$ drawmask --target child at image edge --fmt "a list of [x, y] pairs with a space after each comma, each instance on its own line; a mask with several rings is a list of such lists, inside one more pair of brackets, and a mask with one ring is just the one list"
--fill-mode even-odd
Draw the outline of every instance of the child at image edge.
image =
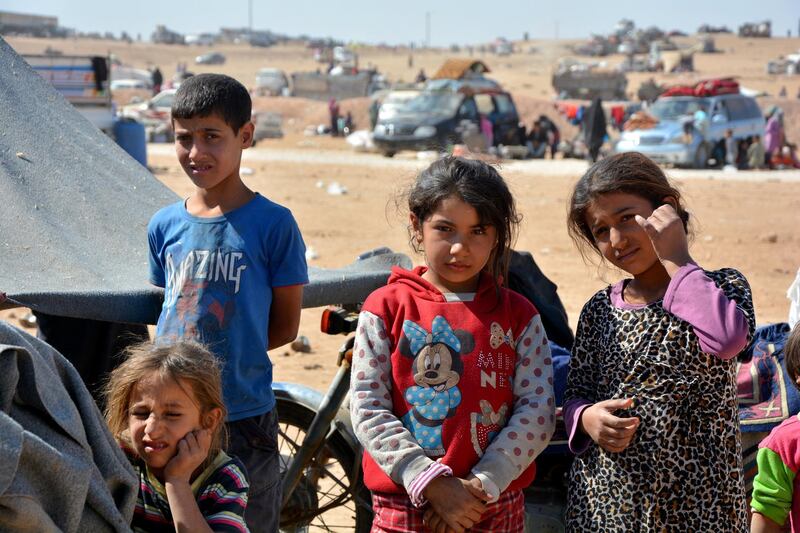
[[[772, 430], [768, 437], [761, 442], [757, 456], [758, 472], [754, 480], [751, 506], [753, 512], [751, 526], [751, 533], [777, 533], [785, 530], [787, 517], [792, 533], [800, 532], [800, 479], [796, 475], [800, 467], [800, 415], [794, 415]], [[784, 347], [784, 356], [787, 372], [796, 386], [800, 387], [800, 323], [794, 325], [789, 337]]]
[[240, 461], [227, 455], [222, 449], [225, 438], [224, 414], [219, 367], [214, 357], [200, 345], [181, 341], [173, 345], [154, 346], [145, 344], [129, 348], [124, 362], [113, 371], [106, 388], [106, 416], [111, 432], [130, 456], [139, 476], [140, 488], [131, 526], [134, 531], [150, 533], [182, 531], [202, 532], [209, 531], [248, 532], [243, 515], [247, 505], [248, 483]]
[[373, 494], [374, 532], [430, 531], [522, 532], [525, 523], [522, 489], [531, 483], [535, 473], [534, 459], [547, 445], [555, 427], [552, 367], [547, 339], [537, 310], [522, 296], [500, 286], [506, 270], [517, 217], [512, 196], [497, 170], [482, 162], [449, 157], [436, 161], [420, 174], [408, 194], [413, 247], [423, 250], [426, 265], [408, 271], [395, 267], [386, 286], [372, 293], [361, 308], [353, 355], [351, 390], [351, 415], [357, 437], [364, 447], [364, 481]]
[[251, 118], [251, 99], [246, 89], [237, 81], [225, 75], [199, 74], [182, 82], [171, 109], [177, 159], [195, 187], [191, 196], [161, 210], [152, 217], [148, 229], [150, 252], [150, 277], [153, 284], [165, 288], [165, 297], [155, 336], [160, 343], [189, 338], [203, 343], [223, 362], [223, 392], [228, 414], [229, 450], [243, 461], [251, 484], [246, 519], [251, 531], [277, 532], [281, 499], [275, 399], [272, 389], [272, 366], [266, 351], [290, 342], [296, 337], [300, 315], [303, 284], [308, 282], [304, 245], [297, 225], [290, 211], [246, 187], [239, 174], [242, 151], [252, 145], [254, 128]]
[[749, 344], [755, 327], [754, 313], [749, 285], [743, 275], [732, 268], [704, 271], [689, 255], [687, 237], [688, 214], [682, 205], [680, 193], [669, 183], [662, 170], [644, 155], [633, 152], [615, 155], [594, 164], [578, 182], [571, 197], [568, 227], [575, 242], [589, 244], [605, 261], [633, 276], [597, 292], [583, 308], [578, 322], [565, 395], [564, 416], [571, 449], [576, 455], [569, 477], [566, 531], [600, 533], [681, 531], [738, 533], [748, 530], [736, 390], [736, 356]]

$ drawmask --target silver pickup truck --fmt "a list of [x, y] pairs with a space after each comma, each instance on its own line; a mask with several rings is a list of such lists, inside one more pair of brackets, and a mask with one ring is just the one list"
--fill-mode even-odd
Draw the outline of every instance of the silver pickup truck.
[[23, 59], [44, 78], [51, 82], [58, 92], [78, 110], [84, 117], [101, 130], [108, 134], [113, 132], [114, 110], [109, 84], [110, 72], [108, 57], [98, 56], [45, 55], [22, 55]]

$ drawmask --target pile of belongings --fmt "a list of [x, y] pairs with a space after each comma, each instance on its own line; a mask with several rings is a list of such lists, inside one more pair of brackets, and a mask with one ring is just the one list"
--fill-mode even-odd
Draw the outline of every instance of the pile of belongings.
[[623, 130], [627, 131], [634, 130], [644, 130], [653, 128], [659, 123], [658, 119], [645, 111], [637, 111], [631, 115], [631, 117], [623, 124]]
[[738, 94], [740, 91], [739, 83], [733, 78], [719, 78], [701, 81], [694, 85], [677, 85], [669, 88], [660, 96], [690, 96], [703, 97], [727, 94]]

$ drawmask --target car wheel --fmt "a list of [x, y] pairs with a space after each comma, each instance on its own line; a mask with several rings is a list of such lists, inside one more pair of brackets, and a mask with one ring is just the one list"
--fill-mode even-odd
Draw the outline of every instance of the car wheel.
[[707, 167], [708, 161], [708, 149], [705, 143], [701, 143], [697, 148], [692, 162], [692, 168], [698, 169], [702, 169]]
[[382, 153], [383, 156], [388, 158], [392, 158], [395, 154], [397, 152], [390, 150], [383, 150]]

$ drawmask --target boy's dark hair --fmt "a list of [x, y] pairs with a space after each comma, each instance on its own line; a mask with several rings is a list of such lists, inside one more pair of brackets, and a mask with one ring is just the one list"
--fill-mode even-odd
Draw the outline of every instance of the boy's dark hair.
[[576, 184], [570, 200], [567, 224], [568, 233], [584, 256], [585, 244], [597, 249], [593, 234], [586, 220], [586, 214], [592, 203], [600, 196], [610, 193], [625, 193], [635, 195], [648, 200], [654, 209], [663, 204], [665, 196], [675, 198], [676, 210], [683, 223], [684, 229], [689, 234], [689, 214], [682, 204], [680, 191], [671, 184], [661, 168], [649, 158], [639, 152], [624, 152], [601, 160], [592, 165]]
[[785, 362], [787, 371], [792, 382], [796, 388], [800, 389], [800, 384], [798, 384], [798, 378], [800, 378], [800, 322], [794, 325], [783, 349]]
[[233, 130], [236, 135], [244, 125], [251, 120], [251, 110], [252, 104], [250, 96], [247, 90], [240, 82], [226, 75], [206, 73], [190, 77], [182, 82], [176, 93], [171, 109], [171, 118], [187, 119], [198, 117], [207, 117], [213, 114], [220, 116]]
[[[512, 245], [515, 239], [517, 226], [521, 218], [517, 213], [514, 199], [504, 180], [494, 167], [481, 161], [449, 156], [437, 160], [419, 174], [407, 195], [409, 211], [422, 223], [431, 216], [443, 200], [451, 196], [456, 196], [474, 208], [482, 224], [494, 226], [497, 234], [497, 245], [487, 265], [489, 272], [496, 283], [497, 277], [501, 275], [506, 279]], [[412, 248], [419, 252], [413, 233], [413, 228], [409, 228]]]

